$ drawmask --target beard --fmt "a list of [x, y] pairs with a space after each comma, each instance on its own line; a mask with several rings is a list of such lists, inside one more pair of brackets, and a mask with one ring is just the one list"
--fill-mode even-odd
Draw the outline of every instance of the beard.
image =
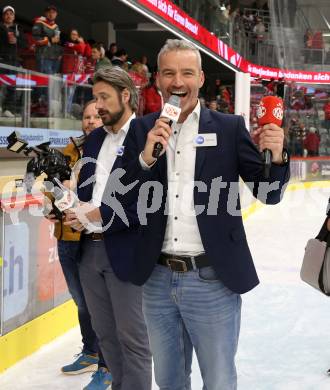
[[[106, 126], [112, 126], [119, 122], [123, 115], [124, 115], [125, 109], [124, 105], [121, 102], [120, 107], [120, 109], [116, 112], [111, 113], [110, 111], [105, 110], [99, 111], [99, 115], [101, 116], [103, 124]], [[101, 115], [106, 114], [105, 118]]]

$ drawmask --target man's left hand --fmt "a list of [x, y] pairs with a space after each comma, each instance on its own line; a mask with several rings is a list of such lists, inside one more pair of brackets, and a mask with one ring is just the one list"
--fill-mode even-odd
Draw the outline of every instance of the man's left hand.
[[102, 219], [99, 208], [89, 203], [81, 202], [77, 207], [69, 209], [70, 210], [65, 211], [65, 220], [64, 224], [71, 227], [76, 230], [80, 231], [84, 230], [89, 223], [102, 222]]
[[254, 140], [257, 140], [260, 150], [263, 151], [268, 148], [272, 153], [272, 162], [276, 164], [276, 163], [281, 164], [282, 162], [282, 155], [284, 140], [284, 130], [278, 126], [274, 124], [268, 124], [259, 129], [255, 130], [252, 136]]

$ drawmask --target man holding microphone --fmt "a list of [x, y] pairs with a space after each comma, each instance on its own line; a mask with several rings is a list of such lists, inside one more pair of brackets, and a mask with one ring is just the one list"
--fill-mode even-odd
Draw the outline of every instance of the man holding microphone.
[[151, 390], [151, 358], [147, 332], [142, 312], [142, 288], [129, 282], [130, 276], [134, 269], [134, 251], [138, 237], [138, 224], [135, 207], [127, 211], [128, 216], [127, 225], [112, 207], [111, 196], [119, 188], [114, 188], [113, 179], [121, 169], [123, 156], [126, 152], [126, 137], [130, 123], [134, 119], [138, 101], [137, 90], [127, 72], [119, 67], [103, 67], [94, 74], [93, 94], [96, 101], [96, 107], [104, 125], [94, 130], [87, 139], [84, 145], [84, 156], [78, 182], [78, 195], [80, 202], [74, 207], [65, 211], [66, 216], [64, 224], [82, 232], [80, 243], [81, 261], [79, 265], [79, 274], [94, 330], [95, 330], [104, 359], [112, 374], [111, 390]]
[[[260, 150], [268, 149], [272, 156], [269, 178], [265, 181], [262, 157], [252, 141], [246, 128], [242, 117], [218, 113], [201, 107], [198, 98], [198, 93], [204, 82], [200, 53], [192, 43], [176, 39], [168, 40], [159, 53], [157, 80], [165, 102], [174, 101], [173, 96], [179, 98], [181, 111], [177, 121], [170, 124], [163, 114], [155, 113], [132, 121], [126, 142], [124, 162], [127, 171], [125, 183], [139, 179], [141, 184], [152, 181], [161, 183], [165, 192], [158, 210], [147, 215], [147, 224], [141, 226], [141, 237], [135, 252], [136, 270], [131, 279], [134, 284], [143, 285], [143, 309], [154, 361], [156, 382], [161, 390], [191, 390], [190, 378], [193, 348], [196, 353], [205, 387], [209, 390], [235, 390], [237, 386], [235, 359], [239, 335], [241, 310], [241, 294], [253, 289], [259, 282], [247, 242], [241, 216], [239, 196], [236, 191], [233, 199], [232, 187], [238, 186], [239, 177], [253, 185], [253, 194], [265, 203], [274, 204], [280, 201], [283, 186], [289, 179], [289, 166], [286, 153], [283, 149], [284, 130], [275, 124], [267, 124], [256, 132]], [[161, 150], [158, 159], [154, 149]], [[230, 206], [234, 202], [234, 212]]]
[[[93, 372], [91, 381], [88, 385], [84, 387], [84, 390], [105, 390], [111, 383], [112, 377], [105, 362], [101, 351], [99, 347], [97, 338], [92, 326], [90, 314], [86, 302], [79, 273], [80, 253], [80, 243], [81, 233], [65, 226], [63, 220], [57, 220], [55, 214], [49, 214], [47, 217], [50, 221], [55, 223], [54, 230], [54, 234], [57, 240], [59, 260], [67, 283], [68, 289], [78, 309], [78, 316], [83, 345], [82, 352], [77, 355], [73, 363], [66, 365], [61, 368], [62, 373], [68, 375], [75, 375], [87, 372]], [[82, 126], [83, 136], [77, 139], [73, 139], [74, 142], [67, 145], [63, 152], [64, 155], [70, 158], [70, 165], [72, 169], [82, 157], [83, 144], [87, 136], [94, 130], [102, 125], [102, 121], [96, 109], [96, 101], [92, 100], [86, 103], [83, 111]], [[63, 183], [69, 188], [75, 184], [67, 181]]]

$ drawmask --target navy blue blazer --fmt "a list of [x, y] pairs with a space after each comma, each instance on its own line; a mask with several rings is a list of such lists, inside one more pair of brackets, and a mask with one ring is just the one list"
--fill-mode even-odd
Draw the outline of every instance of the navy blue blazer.
[[[203, 181], [207, 186], [207, 192], [199, 192], [195, 186], [194, 193], [194, 199], [195, 205], [206, 205], [204, 212], [197, 216], [197, 221], [203, 245], [207, 256], [222, 282], [233, 291], [239, 293], [244, 293], [256, 286], [259, 282], [247, 241], [240, 211], [241, 207], [239, 196], [235, 197], [236, 215], [231, 215], [227, 208], [228, 201], [232, 198], [230, 188], [238, 187], [239, 177], [249, 183], [254, 195], [266, 204], [274, 204], [280, 201], [284, 184], [289, 181], [289, 163], [284, 166], [272, 164], [269, 182], [279, 181], [278, 189], [271, 192], [266, 197], [259, 193], [260, 183], [264, 181], [263, 174], [263, 166], [260, 153], [254, 145], [246, 128], [242, 117], [234, 115], [227, 115], [201, 108], [199, 133], [215, 133], [217, 137], [217, 146], [198, 147], [196, 151], [195, 181]], [[141, 226], [141, 236], [136, 250], [135, 263], [136, 268], [131, 280], [135, 284], [142, 285], [148, 279], [159, 257], [163, 243], [167, 221], [167, 217], [164, 213], [167, 189], [167, 169], [166, 154], [163, 154], [149, 171], [143, 171], [137, 157], [144, 148], [148, 131], [153, 127], [155, 120], [159, 117], [159, 113], [154, 113], [144, 117], [133, 120], [126, 141], [126, 152], [124, 158], [124, 166], [127, 171], [126, 182], [139, 178], [140, 183], [150, 180], [158, 180], [164, 187], [164, 194], [161, 207], [158, 211], [147, 215], [147, 225]], [[219, 195], [218, 208], [212, 211], [213, 215], [207, 215], [210, 191], [212, 180], [219, 177], [227, 184], [226, 188], [221, 188]], [[218, 193], [212, 191], [213, 195]]]
[[[113, 218], [112, 222], [108, 229], [104, 232], [104, 238], [107, 254], [113, 270], [118, 278], [124, 281], [128, 281], [132, 270], [134, 259], [134, 249], [136, 245], [138, 237], [138, 220], [136, 214], [136, 206], [133, 204], [126, 207], [126, 215], [128, 219], [129, 225], [128, 227], [107, 203], [102, 201], [100, 210], [104, 226], [108, 225]], [[96, 164], [92, 162], [84, 163], [80, 171], [78, 185], [78, 197], [82, 202], [87, 202], [92, 199], [93, 187], [95, 180], [91, 179], [95, 173]], [[89, 134], [83, 148], [83, 158], [91, 158], [97, 160], [102, 145], [106, 135], [107, 134], [103, 127], [99, 127]], [[112, 172], [117, 168], [122, 168], [122, 156], [117, 156], [111, 171]], [[112, 190], [110, 180], [108, 180], [105, 189], [104, 194], [110, 194]], [[83, 187], [82, 185], [87, 179], [91, 183]], [[120, 201], [120, 196], [115, 194], [116, 198]]]

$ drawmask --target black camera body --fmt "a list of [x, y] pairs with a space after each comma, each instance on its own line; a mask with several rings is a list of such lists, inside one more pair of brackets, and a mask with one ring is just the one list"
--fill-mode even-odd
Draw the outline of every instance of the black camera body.
[[[44, 173], [48, 176], [45, 180], [46, 184], [50, 182], [52, 183], [54, 187], [57, 187], [59, 182], [70, 179], [71, 173], [70, 162], [70, 158], [66, 156], [58, 150], [50, 147], [50, 142], [43, 143], [34, 147], [29, 146], [27, 142], [21, 137], [20, 133], [15, 131], [7, 137], [8, 144], [7, 149], [18, 154], [22, 152], [25, 156], [29, 156], [33, 154], [33, 157], [28, 161], [24, 180], [24, 184], [27, 192], [31, 192], [35, 179]], [[55, 213], [57, 219], [61, 219], [62, 215], [55, 206], [52, 213]]]
[[35, 178], [39, 176], [43, 173], [47, 174], [47, 180], [55, 184], [54, 179], [55, 178], [61, 181], [70, 179], [71, 172], [70, 163], [70, 159], [57, 150], [49, 147], [50, 142], [46, 142], [34, 148], [34, 153], [36, 150], [40, 153], [30, 159], [27, 165], [26, 173], [32, 173]]
[[70, 179], [71, 172], [70, 163], [70, 158], [65, 156], [58, 150], [50, 147], [50, 142], [43, 143], [34, 147], [29, 146], [27, 142], [22, 138], [19, 132], [12, 132], [7, 138], [8, 144], [7, 149], [13, 152], [18, 153], [23, 152], [25, 156], [35, 155], [27, 163], [26, 175], [33, 176], [33, 179], [37, 178], [44, 172], [47, 176], [47, 180], [56, 185], [55, 178], [62, 182], [62, 181]]

